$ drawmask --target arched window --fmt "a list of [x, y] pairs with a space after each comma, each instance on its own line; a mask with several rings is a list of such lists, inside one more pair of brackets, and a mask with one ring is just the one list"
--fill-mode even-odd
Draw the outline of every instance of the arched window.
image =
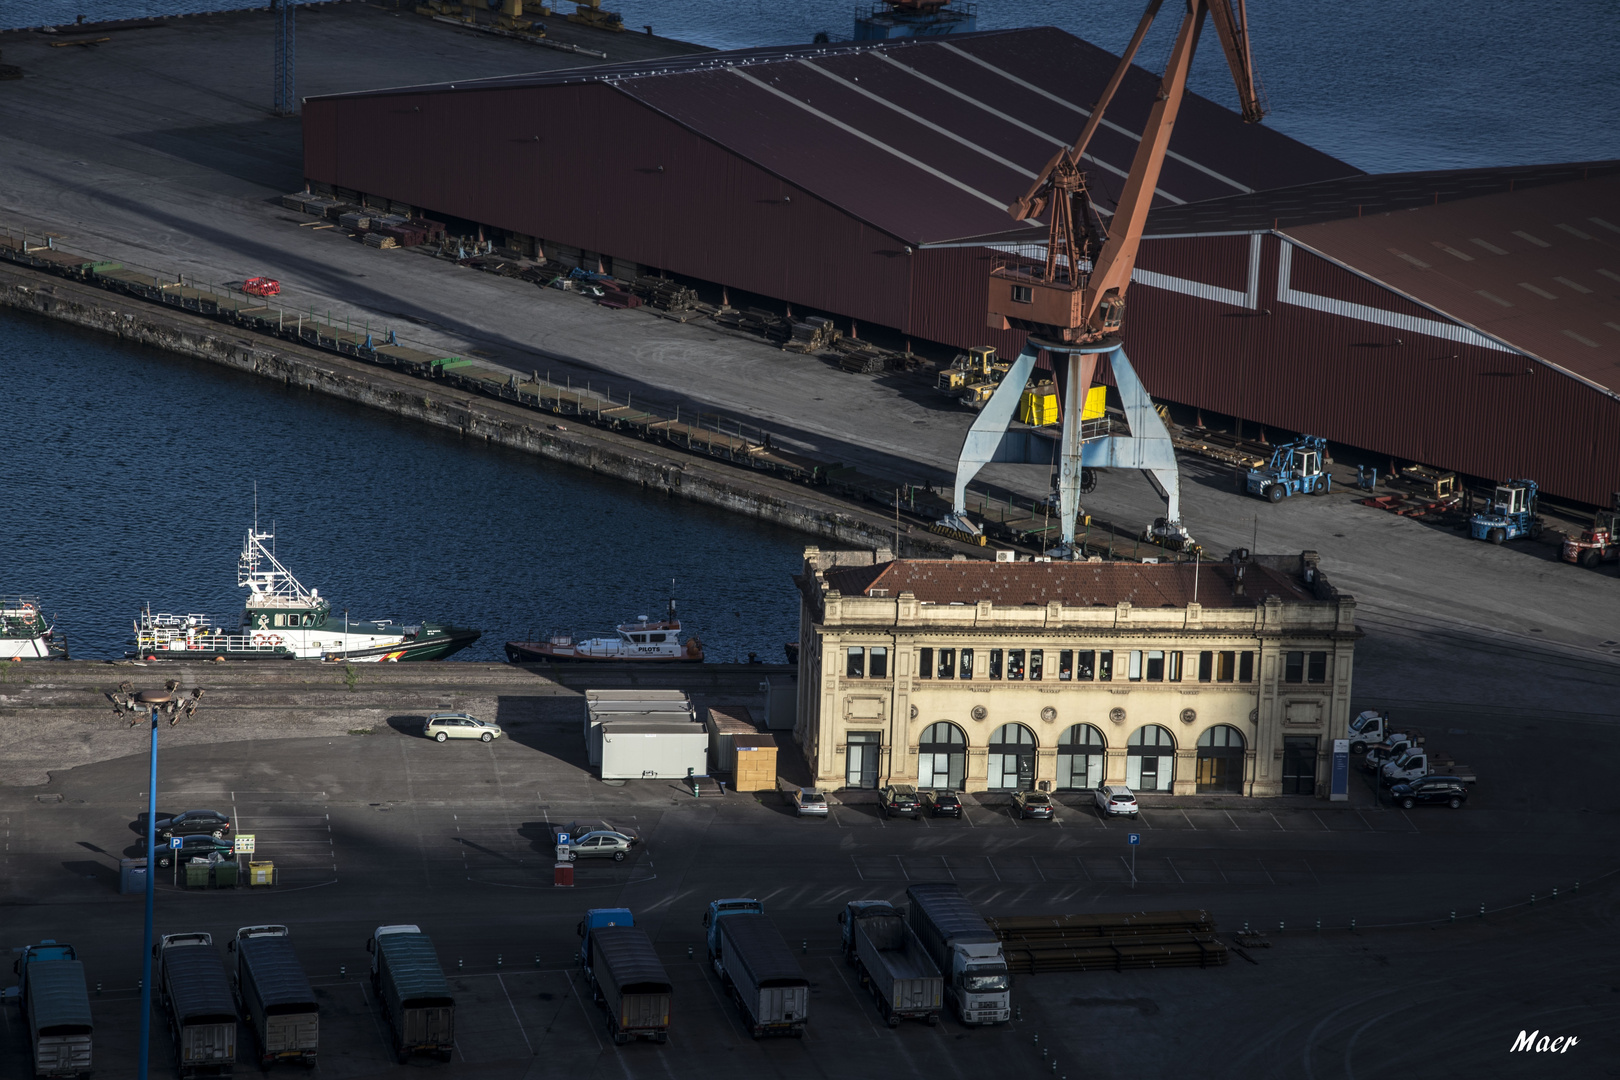
[[1058, 740], [1057, 787], [1061, 790], [1082, 790], [1094, 787], [1104, 780], [1104, 757], [1106, 743], [1101, 731], [1089, 724], [1076, 724], [1065, 730]]
[[1205, 731], [1199, 738], [1197, 744], [1197, 791], [1202, 792], [1229, 792], [1242, 793], [1244, 780], [1245, 742], [1241, 732], [1231, 726], [1221, 725]]
[[1002, 725], [992, 734], [988, 749], [988, 766], [987, 787], [992, 790], [1028, 790], [1033, 789], [1036, 741], [1030, 729], [1019, 723]]
[[1166, 729], [1157, 725], [1146, 725], [1136, 730], [1129, 738], [1127, 746], [1127, 783], [1133, 790], [1148, 791], [1171, 791], [1174, 777], [1175, 743], [1173, 735]]
[[966, 741], [962, 730], [953, 723], [943, 721], [932, 724], [924, 730], [919, 741], [918, 754], [918, 787], [960, 791], [963, 787], [966, 759]]

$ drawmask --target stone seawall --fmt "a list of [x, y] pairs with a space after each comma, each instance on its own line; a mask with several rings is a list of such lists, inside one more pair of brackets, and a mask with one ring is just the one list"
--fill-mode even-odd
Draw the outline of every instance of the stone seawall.
[[[0, 265], [0, 304], [70, 324], [263, 377], [496, 444], [793, 529], [846, 546], [868, 549], [894, 547], [894, 519], [815, 488], [735, 468], [612, 432], [547, 422], [545, 414], [269, 337], [81, 283], [10, 265]], [[944, 537], [907, 530], [904, 542], [906, 554], [945, 554], [971, 550]]]

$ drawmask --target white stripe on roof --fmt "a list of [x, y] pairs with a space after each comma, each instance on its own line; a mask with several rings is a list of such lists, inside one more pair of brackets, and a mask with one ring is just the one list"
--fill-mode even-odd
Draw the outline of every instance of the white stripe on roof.
[[[813, 115], [827, 123], [869, 144], [1002, 211], [1006, 210], [1006, 203], [987, 194], [931, 166], [926, 164], [837, 118], [832, 116], [736, 67], [726, 69], [731, 73]], [[1028, 223], [1042, 228], [1037, 221]]]
[[916, 114], [834, 73], [824, 69], [807, 60], [799, 59], [797, 63], [884, 107], [901, 114], [908, 119], [984, 156], [1002, 166], [1030, 179], [1035, 179], [1037, 174], [1010, 161], [1004, 156], [994, 152]]
[[[1074, 104], [947, 42], [931, 42], [958, 54], [971, 61], [1050, 100], [1083, 116], [1090, 117], [1090, 111]], [[1167, 151], [1167, 156], [1199, 171], [1245, 194], [1254, 193], [1253, 189], [1214, 170], [1173, 151]], [[1140, 143], [1141, 136], [1105, 118], [1100, 125], [1125, 136]]]

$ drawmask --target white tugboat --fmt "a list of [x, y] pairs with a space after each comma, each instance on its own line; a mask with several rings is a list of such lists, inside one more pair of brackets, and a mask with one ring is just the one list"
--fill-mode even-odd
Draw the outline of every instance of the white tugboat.
[[65, 639], [42, 616], [38, 599], [30, 596], [0, 598], [0, 661], [35, 659], [68, 659]]
[[646, 615], [617, 627], [615, 636], [584, 639], [576, 642], [569, 636], [554, 635], [543, 642], [506, 642], [505, 649], [511, 663], [555, 662], [676, 662], [699, 663], [704, 660], [702, 643], [695, 637], [681, 641], [682, 626], [677, 616], [675, 601], [671, 598], [666, 618], [662, 621], [650, 621]]
[[231, 630], [214, 625], [207, 616], [144, 612], [135, 624], [135, 656], [144, 659], [215, 659], [320, 659], [357, 662], [440, 660], [478, 640], [481, 631], [428, 623], [408, 627], [390, 620], [360, 620], [332, 615], [330, 603], [314, 589], [306, 590], [265, 545], [275, 534], [255, 530], [248, 531], [238, 565], [238, 584], [250, 591], [237, 627]]

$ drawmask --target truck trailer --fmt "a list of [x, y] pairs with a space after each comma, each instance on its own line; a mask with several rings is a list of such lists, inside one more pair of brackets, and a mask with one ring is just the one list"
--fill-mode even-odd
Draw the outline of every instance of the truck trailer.
[[208, 932], [164, 935], [154, 949], [159, 965], [157, 980], [174, 1044], [178, 1075], [182, 1078], [232, 1075], [237, 1053], [237, 1009], [226, 967]]
[[898, 1026], [902, 1018], [924, 1019], [929, 1025], [937, 1025], [943, 1006], [943, 976], [915, 934], [892, 906], [882, 902], [858, 901], [847, 904], [839, 919], [845, 928], [848, 953], [877, 1002], [888, 1026]]
[[91, 1076], [93, 1027], [83, 968], [72, 946], [46, 939], [37, 945], [24, 947], [13, 968], [20, 981], [14, 992], [27, 1024], [35, 1078], [79, 1078]]
[[251, 1029], [262, 1069], [281, 1061], [291, 1061], [313, 1067], [317, 1061], [319, 1026], [319, 1005], [290, 941], [288, 929], [282, 925], [241, 927], [226, 949], [235, 953], [237, 959], [236, 990], [240, 1009]]
[[764, 914], [736, 910], [714, 921], [718, 955], [715, 961], [716, 970], [737, 1003], [744, 1022], [755, 1039], [768, 1035], [803, 1036], [808, 1017], [809, 982], [778, 930]]
[[921, 883], [908, 887], [908, 923], [945, 978], [945, 995], [965, 1024], [988, 1024], [1004, 1022], [1010, 1018], [1010, 977], [998, 935], [993, 932], [953, 883]]
[[662, 1044], [668, 1040], [672, 985], [650, 940], [643, 929], [629, 925], [608, 925], [593, 929], [589, 936], [590, 946], [585, 966], [596, 1003], [606, 1011], [606, 1027], [614, 1042], [622, 1046], [634, 1038], [645, 1038]]
[[371, 982], [381, 1002], [393, 1036], [393, 1047], [401, 1064], [406, 1064], [415, 1054], [433, 1055], [444, 1061], [451, 1060], [454, 1048], [455, 1004], [431, 939], [413, 924], [396, 924], [377, 927], [366, 945], [371, 957]]

